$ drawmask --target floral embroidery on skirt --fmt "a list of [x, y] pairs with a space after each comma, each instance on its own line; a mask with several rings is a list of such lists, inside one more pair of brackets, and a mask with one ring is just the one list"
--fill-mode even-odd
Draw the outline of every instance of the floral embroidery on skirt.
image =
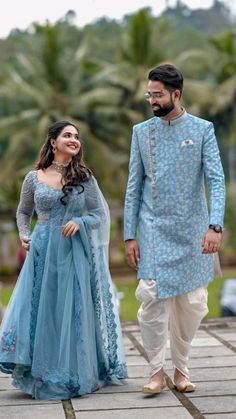
[[12, 324], [9, 329], [9, 331], [3, 333], [3, 335], [1, 339], [1, 348], [2, 352], [14, 352], [16, 344], [17, 336], [15, 332], [15, 328]]

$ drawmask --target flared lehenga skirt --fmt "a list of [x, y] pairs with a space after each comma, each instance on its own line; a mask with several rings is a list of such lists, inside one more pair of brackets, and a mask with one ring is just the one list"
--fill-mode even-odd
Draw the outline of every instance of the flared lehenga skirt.
[[66, 399], [94, 391], [110, 380], [102, 348], [103, 343], [97, 319], [93, 293], [94, 294], [91, 271], [91, 263], [79, 233], [76, 240], [70, 237], [66, 238], [61, 235], [60, 228], [56, 228], [49, 223], [41, 221], [37, 223], [31, 238], [30, 248], [2, 323], [0, 338], [0, 367], [1, 371], [12, 374], [14, 386], [38, 399]]

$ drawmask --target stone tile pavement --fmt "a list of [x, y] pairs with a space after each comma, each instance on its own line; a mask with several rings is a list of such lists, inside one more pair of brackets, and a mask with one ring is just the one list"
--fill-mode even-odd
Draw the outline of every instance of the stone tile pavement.
[[108, 386], [93, 394], [66, 401], [51, 401], [47, 402], [35, 400], [12, 387], [10, 378], [6, 375], [0, 373], [0, 419], [115, 419], [145, 419], [145, 415], [149, 419], [188, 419], [192, 418], [199, 419], [236, 419], [236, 318], [222, 318], [203, 322], [192, 344], [191, 358], [189, 363], [191, 378], [197, 385], [197, 392], [186, 394], [178, 393], [173, 387], [171, 379], [172, 373], [169, 347], [167, 351], [166, 373], [168, 385], [168, 389], [155, 396], [146, 396], [141, 393], [141, 388], [148, 378], [148, 369], [147, 358], [142, 345], [139, 328], [136, 323], [123, 323], [124, 341], [129, 377], [123, 386]]

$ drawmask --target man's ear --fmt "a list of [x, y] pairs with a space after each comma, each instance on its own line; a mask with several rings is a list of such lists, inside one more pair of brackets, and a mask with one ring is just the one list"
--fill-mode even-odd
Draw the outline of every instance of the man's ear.
[[176, 99], [180, 99], [181, 95], [181, 93], [179, 89], [176, 89], [174, 92], [174, 96]]

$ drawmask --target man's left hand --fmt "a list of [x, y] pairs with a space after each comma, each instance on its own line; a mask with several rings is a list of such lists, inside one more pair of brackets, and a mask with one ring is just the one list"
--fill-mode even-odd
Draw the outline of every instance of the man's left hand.
[[211, 229], [209, 229], [203, 238], [202, 245], [202, 253], [206, 254], [218, 252], [221, 244], [222, 234], [220, 233], [218, 233]]

